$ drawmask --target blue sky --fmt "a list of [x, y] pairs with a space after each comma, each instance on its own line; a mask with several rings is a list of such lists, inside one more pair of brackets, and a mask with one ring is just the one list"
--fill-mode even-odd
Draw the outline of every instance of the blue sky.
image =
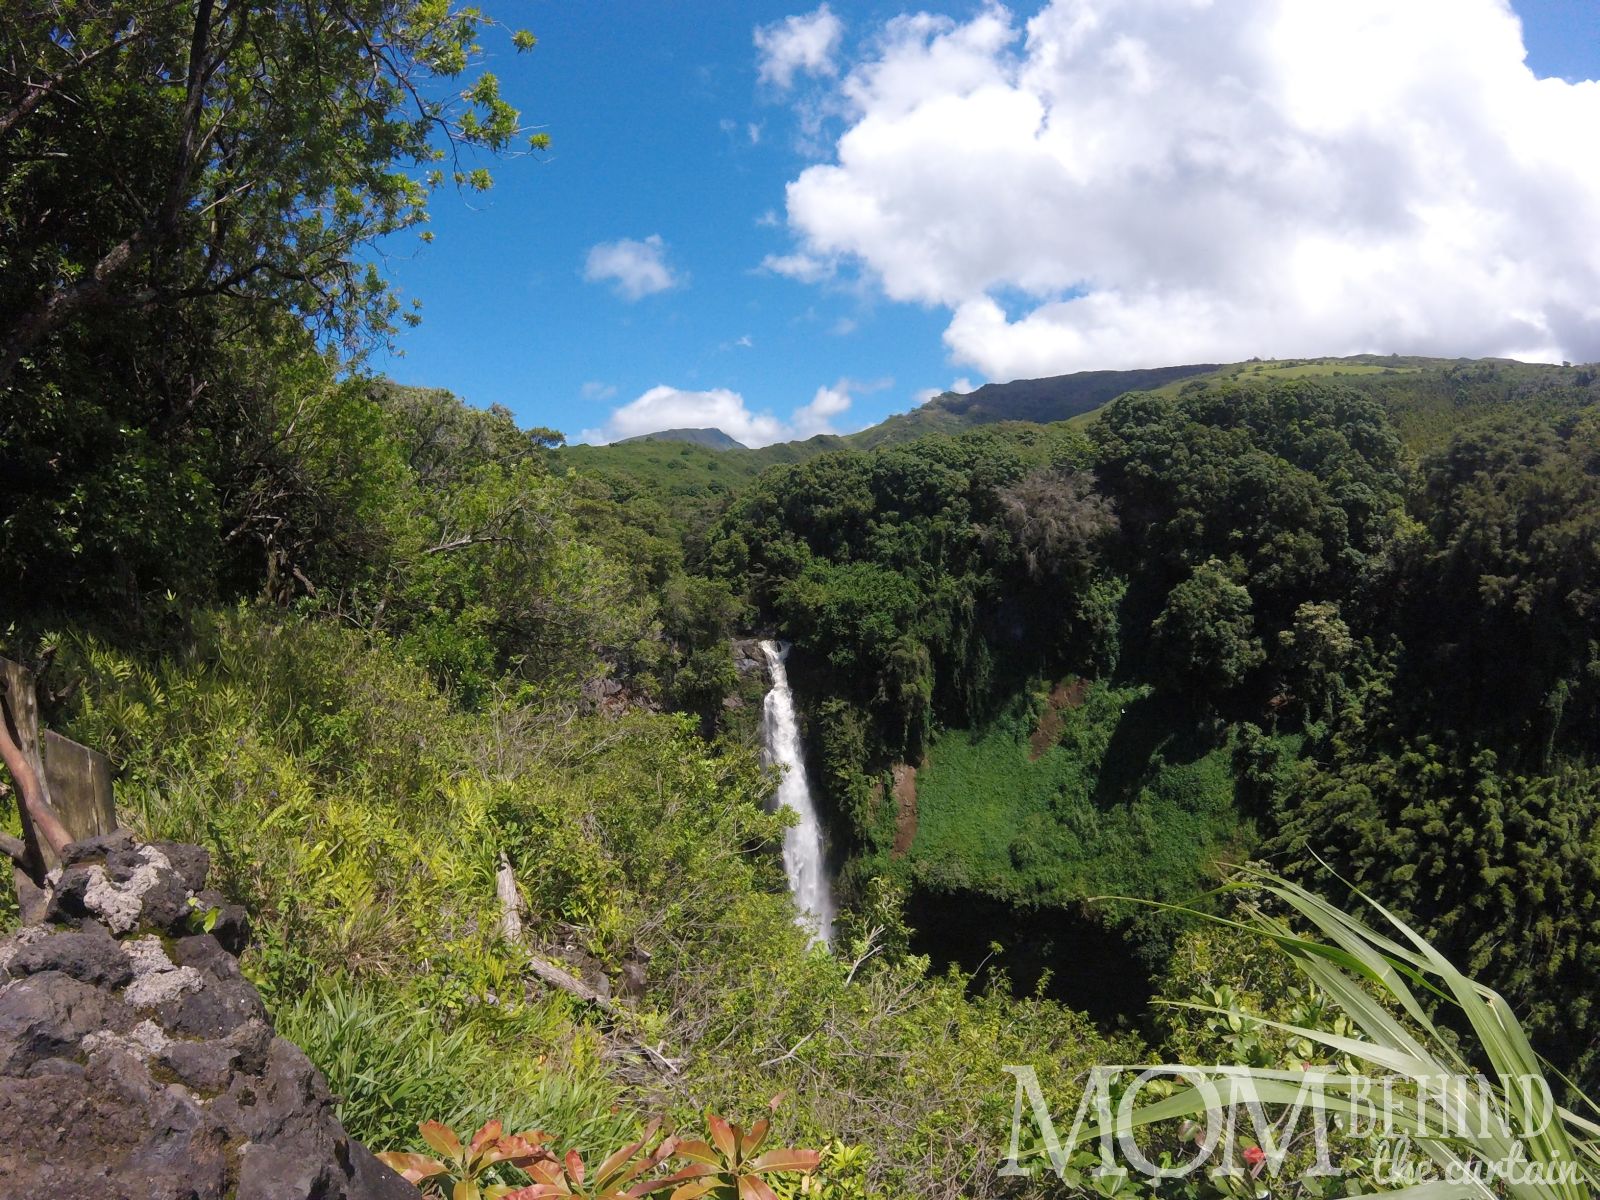
[[[1351, 0], [1333, 31], [1292, 11], [1299, 0], [1230, 0], [1227, 20], [1184, 0], [1034, 0], [1005, 10], [974, 4], [643, 3], [498, 0], [488, 11], [540, 38], [528, 56], [488, 39], [505, 95], [554, 140], [548, 153], [499, 163], [487, 196], [438, 195], [429, 247], [403, 239], [386, 248], [387, 270], [425, 316], [377, 366], [402, 382], [450, 388], [474, 404], [504, 403], [523, 421], [597, 439], [643, 431], [654, 422], [718, 424], [751, 442], [864, 426], [948, 386], [1079, 369], [1364, 350], [1600, 358], [1600, 317], [1587, 306], [1600, 261], [1549, 244], [1600, 232], [1600, 177], [1572, 159], [1593, 157], [1600, 89], [1546, 81], [1600, 78], [1600, 18], [1593, 0], [1518, 3], [1528, 62], [1500, 0], [1413, 0], [1418, 13], [1396, 19], [1389, 0]], [[1277, 70], [1313, 47], [1327, 70]]]

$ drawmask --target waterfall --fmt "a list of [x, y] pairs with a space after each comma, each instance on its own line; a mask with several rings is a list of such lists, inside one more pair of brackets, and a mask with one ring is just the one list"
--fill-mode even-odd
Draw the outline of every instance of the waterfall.
[[794, 809], [800, 820], [786, 831], [782, 853], [783, 862], [799, 915], [796, 920], [825, 944], [831, 945], [835, 909], [825, 865], [823, 832], [806, 772], [795, 709], [784, 664], [789, 648], [765, 639], [759, 643], [768, 665], [771, 685], [764, 702], [762, 729], [765, 762], [779, 765], [784, 773], [776, 797], [776, 804]]

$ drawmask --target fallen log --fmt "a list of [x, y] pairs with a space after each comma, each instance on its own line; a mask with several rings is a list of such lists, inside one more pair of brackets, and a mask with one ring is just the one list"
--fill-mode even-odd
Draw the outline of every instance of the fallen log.
[[626, 1013], [608, 998], [556, 964], [527, 950], [529, 970], [544, 982], [563, 990], [583, 1001], [594, 1005], [613, 1017], [621, 1017]]
[[496, 893], [501, 906], [501, 929], [507, 940], [525, 953], [527, 970], [541, 981], [597, 1008], [613, 1022], [613, 1032], [631, 1048], [642, 1053], [647, 1060], [669, 1074], [678, 1075], [681, 1064], [633, 1036], [624, 1027], [633, 1016], [630, 1012], [564, 968], [534, 952], [522, 935], [522, 901], [510, 863], [502, 855], [496, 879]]

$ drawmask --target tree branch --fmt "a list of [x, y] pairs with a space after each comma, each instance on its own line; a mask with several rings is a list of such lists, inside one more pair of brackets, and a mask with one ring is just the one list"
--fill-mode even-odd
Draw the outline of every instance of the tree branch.
[[20, 806], [26, 823], [52, 850], [58, 858], [72, 840], [60, 818], [46, 798], [43, 782], [14, 734], [9, 709], [0, 704], [6, 710], [0, 713], [0, 758], [15, 782]]
[[115, 37], [102, 47], [80, 57], [46, 80], [40, 83], [23, 82], [26, 93], [11, 109], [0, 114], [0, 139], [4, 138], [17, 125], [39, 107], [43, 101], [56, 93], [66, 82], [104, 57], [147, 35], [148, 30], [136, 25], [126, 32]]

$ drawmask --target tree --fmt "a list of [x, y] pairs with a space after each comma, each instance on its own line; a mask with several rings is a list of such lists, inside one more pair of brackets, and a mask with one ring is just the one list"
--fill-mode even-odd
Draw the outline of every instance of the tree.
[[1152, 629], [1153, 639], [1167, 670], [1185, 689], [1197, 695], [1213, 695], [1234, 688], [1265, 660], [1264, 647], [1254, 632], [1249, 591], [1231, 579], [1224, 564], [1213, 558], [1197, 568], [1191, 576], [1172, 590]]
[[1437, 646], [1424, 679], [1430, 721], [1444, 708], [1453, 724], [1482, 730], [1510, 760], [1521, 762], [1562, 745], [1593, 754], [1595, 717], [1600, 709], [1600, 641], [1596, 635], [1596, 614], [1600, 612], [1600, 419], [1593, 410], [1567, 416], [1531, 408], [1509, 410], [1461, 430], [1444, 451], [1427, 462], [1420, 512], [1432, 545], [1399, 580], [1401, 630], [1406, 642]]
[[1093, 478], [1080, 472], [1049, 469], [1031, 473], [999, 493], [1002, 521], [1019, 553], [1028, 577], [1035, 582], [1068, 587], [1075, 591], [1082, 586], [1092, 571], [1097, 543], [1117, 528], [1116, 517], [1107, 499], [1095, 490]]
[[1329, 602], [1306, 602], [1297, 608], [1291, 629], [1280, 632], [1278, 637], [1286, 680], [1294, 690], [1306, 719], [1319, 719], [1329, 715], [1344, 686], [1343, 672], [1355, 655], [1356, 644], [1337, 604]]
[[1592, 934], [1600, 912], [1600, 776], [1592, 767], [1566, 766], [1544, 778], [1516, 775], [1491, 750], [1456, 755], [1420, 738], [1392, 755], [1370, 751], [1333, 767], [1301, 763], [1274, 800], [1277, 833], [1265, 850], [1295, 877], [1357, 889], [1386, 906], [1512, 1002], [1527, 1017], [1536, 1045], [1564, 1070], [1577, 1069], [1586, 1086], [1600, 1077], [1600, 1014], [1594, 1002], [1600, 982], [1600, 958]]
[[[462, 163], [464, 150], [507, 150], [519, 133], [518, 113], [502, 99], [492, 73], [466, 80], [485, 18], [477, 11], [438, 0], [25, 0], [0, 12], [0, 387], [59, 330], [88, 314], [142, 311], [204, 297], [227, 296], [287, 309], [354, 346], [361, 331], [387, 332], [397, 304], [374, 268], [359, 259], [363, 245], [425, 221], [427, 195], [450, 174], [460, 186], [488, 187], [488, 173]], [[514, 45], [531, 48], [532, 36], [517, 32]]]
[[1259, 626], [1268, 632], [1286, 628], [1296, 608], [1307, 601], [1337, 599], [1359, 587], [1391, 539], [1403, 497], [1399, 442], [1376, 400], [1314, 379], [1261, 384], [1229, 384], [1190, 390], [1176, 397], [1133, 393], [1109, 404], [1091, 430], [1099, 452], [1097, 471], [1101, 486], [1115, 502], [1134, 565], [1135, 608], [1159, 598], [1195, 567], [1213, 557], [1237, 562], [1248, 579]]

